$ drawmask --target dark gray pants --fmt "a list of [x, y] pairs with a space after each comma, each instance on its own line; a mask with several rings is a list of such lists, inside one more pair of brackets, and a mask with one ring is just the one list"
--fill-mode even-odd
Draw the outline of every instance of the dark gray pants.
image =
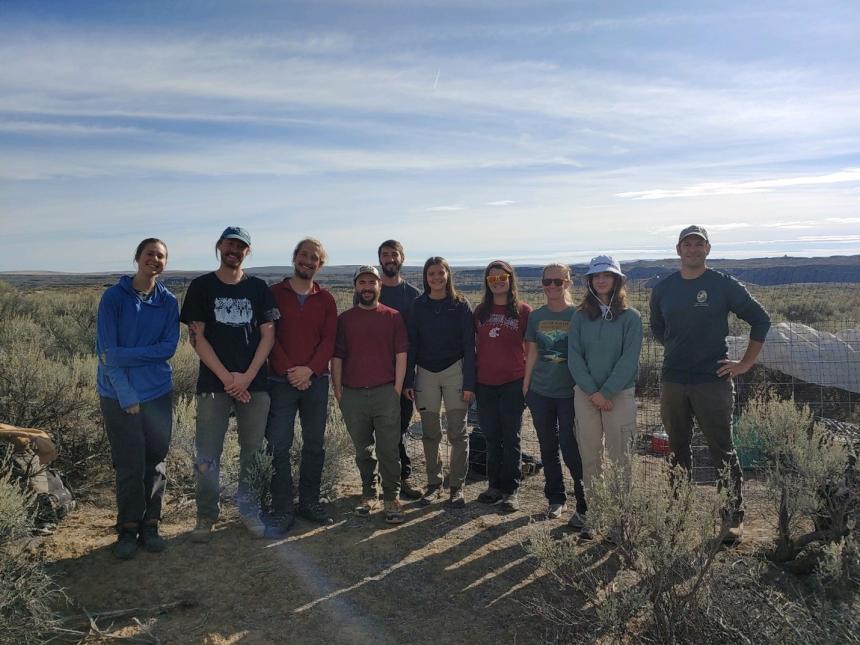
[[300, 504], [319, 503], [322, 474], [325, 457], [324, 440], [328, 409], [329, 377], [324, 375], [312, 377], [311, 387], [305, 390], [298, 390], [287, 382], [269, 381], [271, 398], [266, 436], [273, 459], [273, 472], [271, 486], [273, 512], [281, 513], [292, 511], [294, 494], [291, 458], [291, 451], [294, 440], [296, 415], [300, 415], [302, 436], [302, 447], [299, 480], [299, 494]]
[[692, 439], [693, 417], [697, 421], [707, 443], [714, 466], [720, 471], [728, 465], [730, 472], [729, 481], [721, 480], [720, 485], [729, 485], [731, 497], [729, 510], [736, 516], [743, 516], [742, 480], [742, 471], [732, 438], [732, 418], [734, 406], [734, 388], [732, 380], [725, 380], [696, 384], [662, 383], [661, 414], [675, 462], [689, 472], [692, 467]]
[[117, 400], [100, 396], [100, 404], [106, 432], [111, 448], [111, 456], [116, 475], [117, 527], [127, 524], [160, 520], [163, 496], [166, 486], [166, 476], [165, 461], [172, 434], [172, 392], [153, 400], [141, 403], [139, 412], [131, 415], [121, 408]]

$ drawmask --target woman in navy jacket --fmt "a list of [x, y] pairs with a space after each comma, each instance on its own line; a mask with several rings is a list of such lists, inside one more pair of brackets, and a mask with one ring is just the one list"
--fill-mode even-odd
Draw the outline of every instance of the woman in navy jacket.
[[158, 534], [162, 499], [166, 481], [165, 462], [172, 431], [172, 371], [168, 361], [175, 353], [179, 337], [178, 305], [175, 296], [156, 280], [166, 266], [168, 251], [163, 241], [148, 237], [138, 245], [135, 255], [138, 270], [133, 277], [123, 276], [118, 283], [105, 291], [99, 305], [97, 321], [97, 351], [98, 357], [97, 388], [115, 470], [118, 513], [116, 529], [119, 535], [113, 554], [122, 559], [134, 557], [140, 542], [147, 551], [160, 552], [167, 544]]
[[451, 448], [449, 471], [450, 494], [448, 506], [461, 509], [465, 504], [463, 492], [468, 466], [468, 439], [466, 427], [467, 406], [475, 394], [475, 357], [472, 313], [468, 301], [454, 286], [452, 273], [447, 261], [435, 255], [425, 262], [423, 273], [424, 293], [413, 302], [408, 319], [409, 348], [406, 381], [407, 397], [415, 401], [422, 420], [422, 438], [427, 468], [428, 486], [420, 502], [428, 506], [441, 497], [443, 480], [439, 448], [442, 435], [440, 416], [443, 400], [447, 419], [447, 435]]

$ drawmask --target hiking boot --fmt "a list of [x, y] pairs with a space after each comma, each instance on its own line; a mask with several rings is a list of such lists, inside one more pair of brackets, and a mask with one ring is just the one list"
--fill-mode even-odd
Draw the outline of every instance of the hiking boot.
[[450, 488], [450, 494], [449, 499], [447, 503], [447, 508], [458, 509], [465, 508], [466, 504], [464, 494], [461, 488]]
[[727, 531], [723, 539], [723, 544], [730, 545], [735, 545], [741, 541], [743, 534], [743, 518], [734, 517], [727, 521], [728, 526]]
[[404, 498], [414, 500], [423, 498], [424, 492], [422, 489], [413, 487], [409, 479], [403, 478], [405, 479], [401, 479], [400, 492], [400, 496]]
[[334, 523], [334, 519], [328, 512], [323, 504], [318, 502], [302, 503], [298, 506], [297, 514], [307, 520], [323, 525], [329, 525]]
[[292, 512], [285, 511], [283, 512], [276, 512], [269, 515], [265, 524], [264, 537], [277, 539], [282, 538], [286, 535], [295, 522], [295, 517]]
[[159, 535], [157, 523], [145, 523], [141, 525], [138, 537], [139, 541], [147, 552], [156, 553], [164, 551], [167, 546], [167, 541]]
[[517, 493], [511, 493], [513, 494], [504, 495], [503, 499], [501, 500], [500, 507], [503, 511], [510, 512], [515, 512], [519, 510], [520, 506]]
[[497, 489], [490, 486], [488, 489], [478, 495], [477, 500], [481, 503], [491, 505], [500, 503], [504, 497], [503, 493]]
[[392, 500], [387, 500], [384, 502], [385, 518], [385, 522], [391, 524], [401, 524], [406, 521], [405, 515], [399, 500], [396, 499]]
[[129, 560], [134, 557], [138, 549], [137, 532], [137, 528], [120, 528], [118, 539], [113, 549], [114, 556], [122, 560]]
[[423, 506], [428, 506], [441, 498], [442, 488], [441, 484], [430, 484], [419, 500], [419, 504]]
[[567, 509], [564, 503], [550, 503], [547, 508], [545, 515], [546, 515], [546, 519], [559, 519], [564, 511]]
[[211, 537], [212, 528], [215, 521], [209, 518], [203, 517], [198, 517], [195, 528], [192, 530], [190, 540], [194, 543], [208, 543]]
[[354, 508], [355, 515], [362, 517], [367, 517], [378, 508], [379, 504], [378, 496], [374, 495], [375, 496], [362, 496], [362, 497], [358, 505]]
[[265, 536], [266, 528], [259, 516], [259, 513], [253, 512], [246, 514], [240, 514], [240, 520], [253, 538], [262, 538]]
[[587, 521], [585, 513], [575, 512], [571, 517], [568, 522], [568, 526], [573, 529], [578, 531], [587, 525]]

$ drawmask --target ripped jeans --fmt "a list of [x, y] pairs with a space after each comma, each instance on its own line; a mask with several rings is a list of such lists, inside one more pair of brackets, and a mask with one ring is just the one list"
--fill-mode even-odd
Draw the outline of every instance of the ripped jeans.
[[106, 433], [111, 447], [111, 456], [116, 475], [117, 523], [118, 528], [126, 524], [160, 520], [163, 496], [166, 485], [165, 461], [172, 433], [172, 392], [140, 404], [140, 411], [135, 414], [127, 414], [115, 399], [100, 396], [100, 406], [103, 414]]
[[197, 516], [218, 520], [220, 505], [220, 462], [231, 411], [235, 413], [240, 450], [239, 460], [238, 507], [242, 515], [256, 515], [259, 511], [259, 497], [252, 484], [252, 473], [257, 454], [262, 449], [270, 403], [269, 393], [263, 391], [252, 391], [249, 403], [240, 403], [224, 392], [212, 393], [201, 393], [197, 395], [197, 413], [195, 447], [196, 451], [195, 467]]

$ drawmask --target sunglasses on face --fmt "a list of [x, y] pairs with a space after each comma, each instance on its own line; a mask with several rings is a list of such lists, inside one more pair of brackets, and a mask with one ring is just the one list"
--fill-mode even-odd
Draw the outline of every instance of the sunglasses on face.
[[494, 284], [498, 282], [505, 283], [509, 281], [510, 276], [507, 274], [500, 274], [498, 275], [491, 275], [487, 276], [486, 280], [488, 284]]
[[543, 278], [541, 281], [542, 285], [546, 287], [553, 285], [559, 287], [563, 286], [564, 282], [564, 279], [556, 278]]

